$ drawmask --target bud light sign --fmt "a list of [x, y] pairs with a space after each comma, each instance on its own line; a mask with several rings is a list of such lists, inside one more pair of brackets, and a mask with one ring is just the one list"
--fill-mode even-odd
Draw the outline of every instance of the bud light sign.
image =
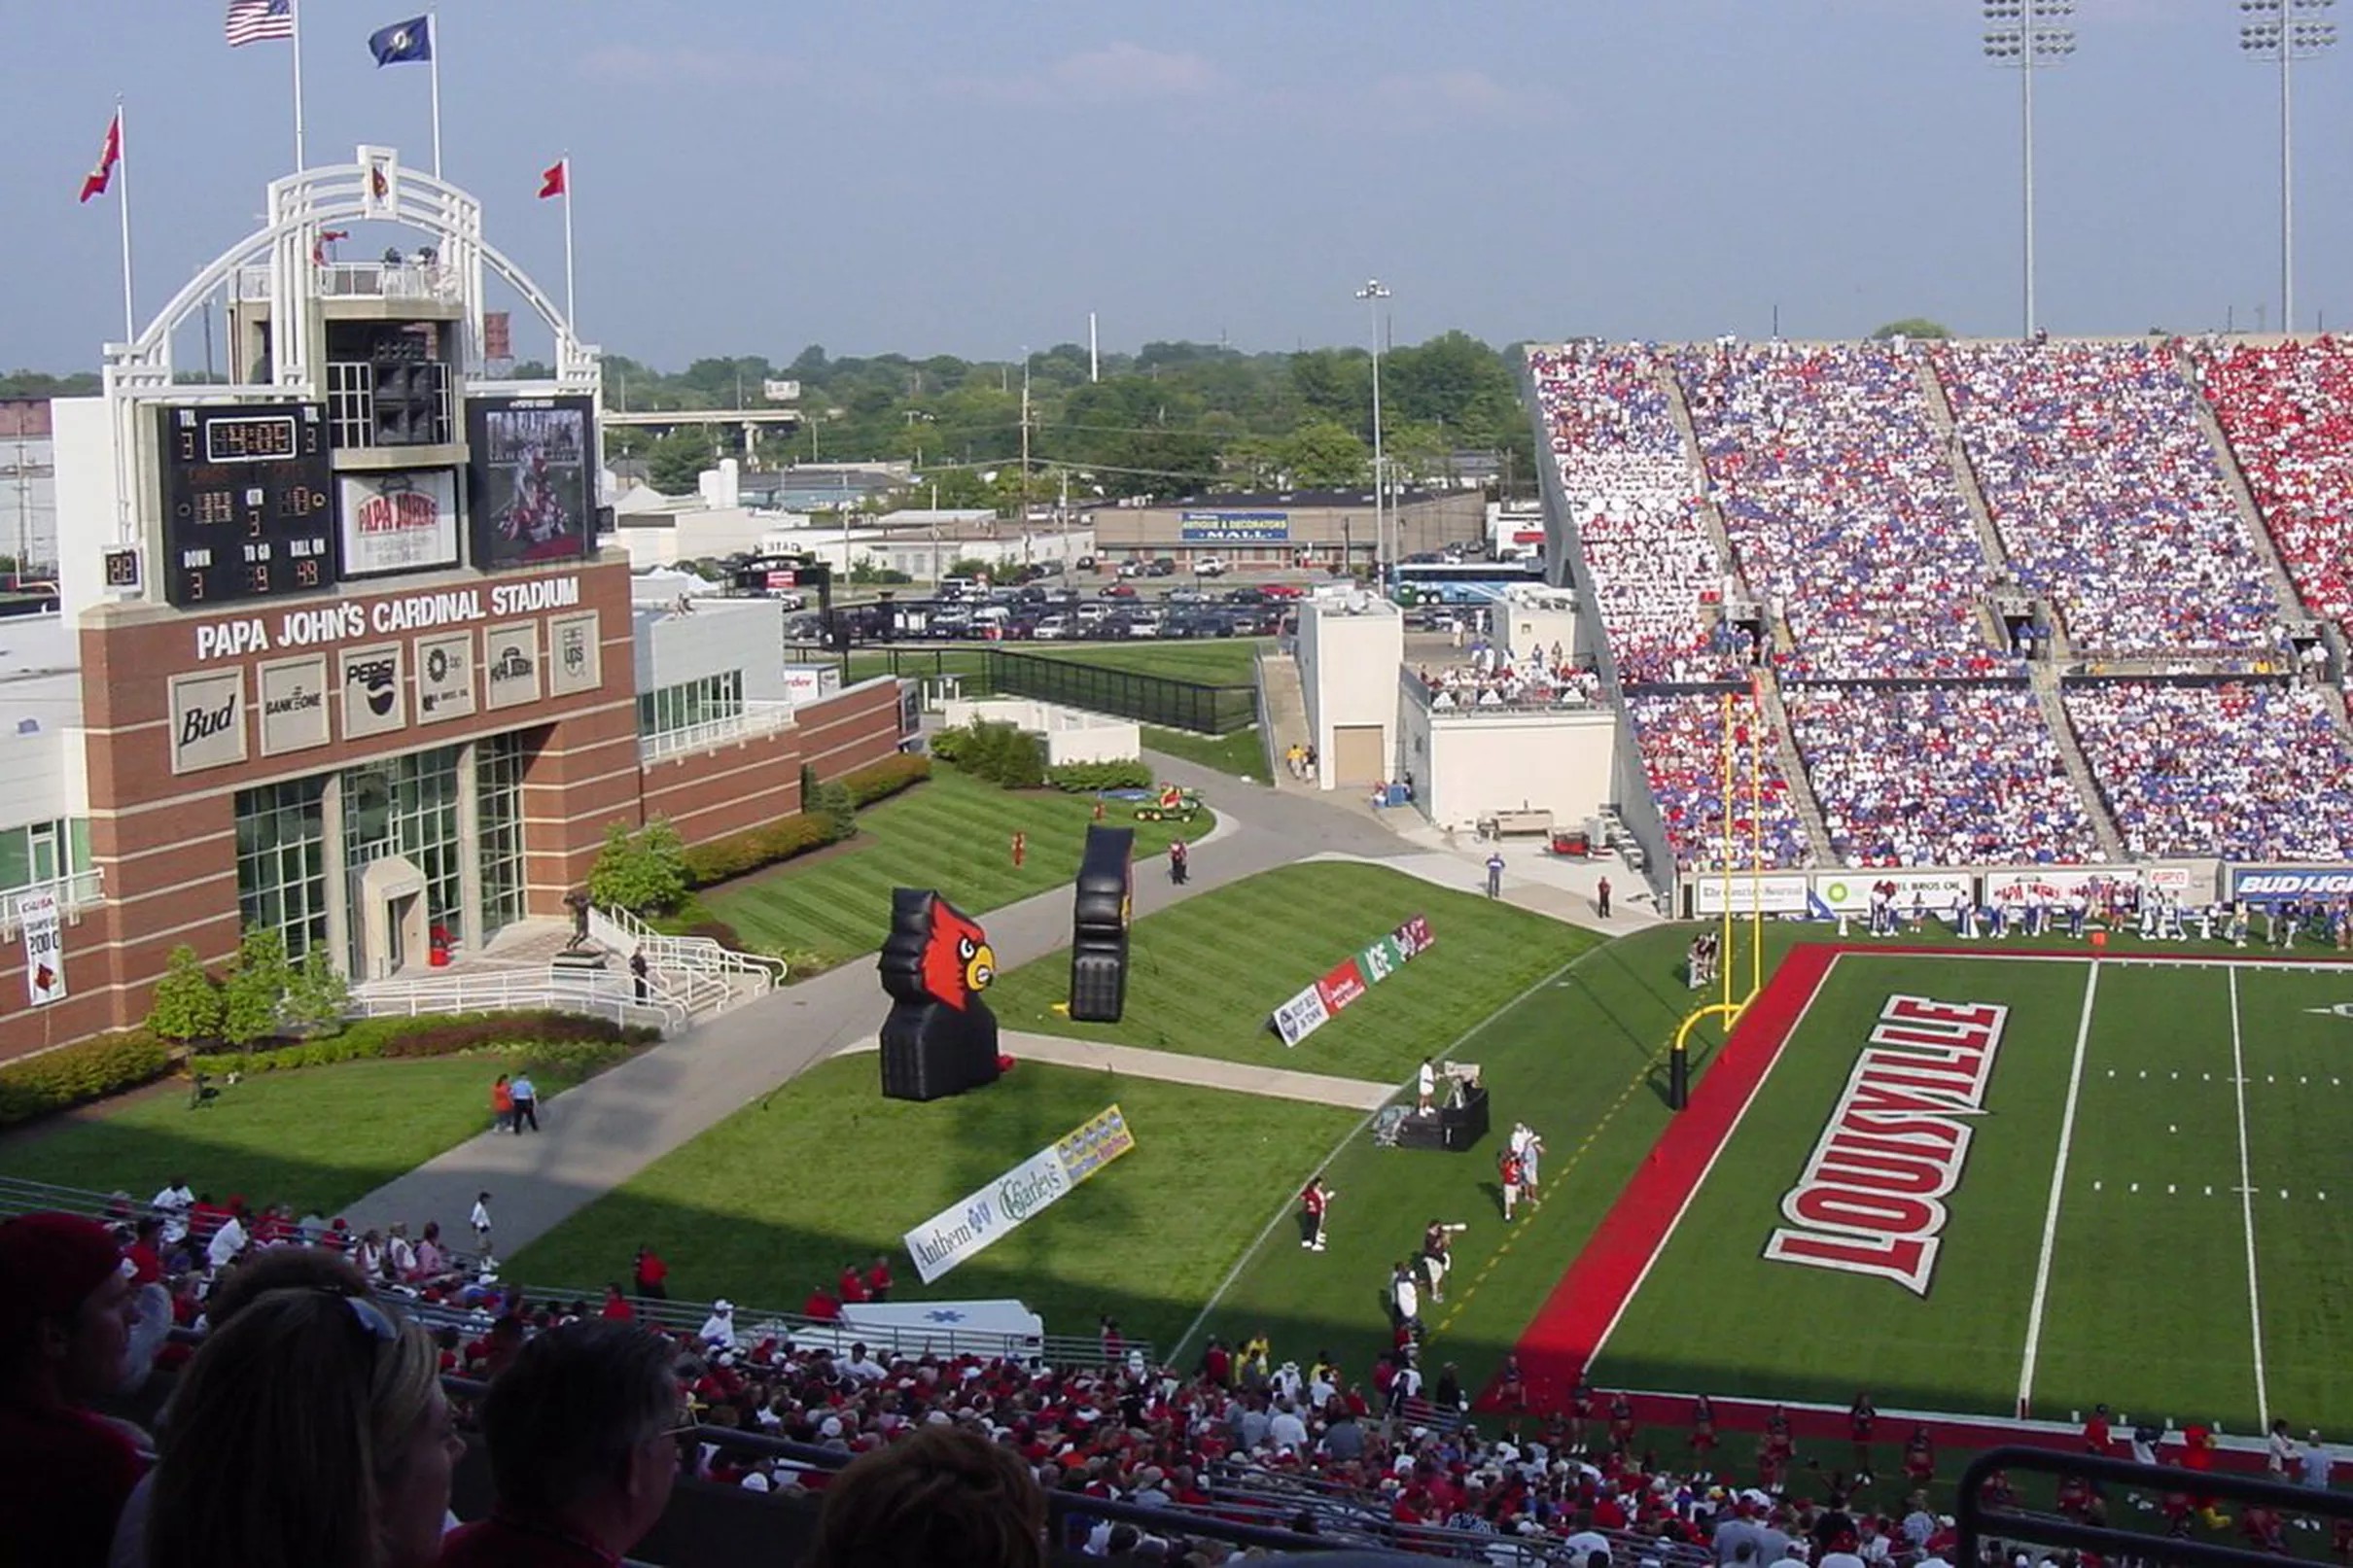
[[2247, 902], [2260, 906], [2289, 901], [2332, 900], [2353, 895], [2353, 865], [2234, 866], [2226, 868], [2227, 895], [2230, 900]]

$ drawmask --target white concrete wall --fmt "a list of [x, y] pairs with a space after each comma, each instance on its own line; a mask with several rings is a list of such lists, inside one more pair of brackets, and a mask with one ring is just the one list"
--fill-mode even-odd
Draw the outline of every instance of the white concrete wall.
[[1049, 766], [1087, 762], [1141, 760], [1141, 728], [1136, 723], [1079, 710], [1024, 699], [957, 699], [945, 703], [942, 716], [947, 727], [960, 727], [977, 721], [1012, 724], [1025, 731], [1045, 736]]
[[[644, 571], [686, 561], [758, 550], [774, 528], [775, 516], [733, 506], [720, 509], [631, 517], [616, 516], [615, 537], [628, 553], [633, 571]], [[656, 517], [666, 526], [654, 526]]]
[[[84, 610], [116, 599], [103, 580], [103, 549], [120, 543], [114, 462], [114, 430], [103, 398], [55, 399], [52, 404], [55, 479], [57, 549], [62, 611], [70, 624]], [[161, 594], [155, 586], [159, 566], [153, 540], [143, 535], [139, 541], [147, 547], [142, 564], [152, 595], [160, 603]]]
[[1573, 595], [1567, 590], [1550, 590], [1539, 593], [1515, 589], [1494, 609], [1494, 635], [1516, 662], [1527, 657], [1536, 646], [1548, 650], [1557, 642], [1565, 654], [1578, 650], [1578, 621]]
[[743, 673], [743, 695], [747, 701], [790, 701], [783, 667], [783, 604], [772, 600], [697, 599], [695, 611], [685, 615], [667, 608], [636, 607], [634, 645], [638, 689], [644, 692], [731, 671]]
[[1378, 725], [1382, 731], [1385, 767], [1393, 771], [1397, 755], [1399, 685], [1403, 657], [1403, 618], [1393, 606], [1364, 596], [1362, 610], [1352, 608], [1359, 601], [1336, 598], [1304, 601], [1300, 610], [1297, 659], [1313, 742], [1321, 760], [1318, 784], [1326, 791], [1335, 787], [1334, 730], [1344, 726]]
[[[1409, 726], [1407, 765], [1414, 770], [1420, 799], [1432, 823], [1469, 831], [1480, 818], [1499, 810], [1549, 809], [1560, 826], [1579, 827], [1614, 795], [1619, 727], [1614, 713], [1602, 712], [1457, 716], [1419, 713], [1411, 697], [1402, 697]], [[1412, 753], [1414, 739], [1424, 737], [1426, 760]]]

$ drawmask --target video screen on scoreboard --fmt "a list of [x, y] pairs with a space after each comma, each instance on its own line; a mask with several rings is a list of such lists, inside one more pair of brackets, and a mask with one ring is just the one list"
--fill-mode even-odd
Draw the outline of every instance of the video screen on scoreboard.
[[592, 404], [585, 396], [544, 399], [475, 400], [469, 408], [469, 483], [474, 565], [481, 569], [584, 557], [594, 546], [596, 489]]
[[332, 466], [324, 409], [313, 402], [166, 406], [158, 410], [163, 554], [161, 576], [168, 604], [190, 608], [332, 588], [339, 577]]

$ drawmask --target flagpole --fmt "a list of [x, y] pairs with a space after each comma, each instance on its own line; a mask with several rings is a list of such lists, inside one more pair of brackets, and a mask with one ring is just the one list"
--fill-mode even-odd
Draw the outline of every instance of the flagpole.
[[574, 188], [568, 152], [561, 160], [564, 177], [563, 192], [565, 221], [564, 226], [565, 251], [566, 305], [567, 326], [578, 342], [577, 316], [575, 304], [575, 256], [573, 211], [574, 201]]
[[291, 43], [295, 120], [295, 166], [298, 171], [306, 167], [304, 144], [304, 110], [301, 66], [301, 37], [299, 17], [299, 0], [289, 0], [288, 11], [291, 27]]
[[434, 173], [438, 181], [441, 176], [441, 122], [439, 81], [441, 42], [439, 35], [437, 9], [429, 8], [427, 15], [427, 38], [431, 78], [432, 138]]
[[125, 331], [123, 341], [127, 345], [135, 341], [137, 331], [134, 301], [127, 145], [123, 97], [118, 93], [116, 116], [117, 164], [115, 172], [120, 182], [118, 206], [121, 231], [121, 247]]

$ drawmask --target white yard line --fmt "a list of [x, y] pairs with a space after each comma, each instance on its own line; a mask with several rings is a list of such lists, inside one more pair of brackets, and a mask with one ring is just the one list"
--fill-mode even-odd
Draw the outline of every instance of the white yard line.
[[2245, 1074], [2236, 969], [2229, 972], [2233, 1083], [2247, 1272], [2254, 1378], [2259, 1413], [2259, 1428], [2267, 1429], [2270, 1419], [2267, 1399], [2260, 1296], [2245, 1100]]
[[2079, 1094], [2101, 960], [2094, 958], [2090, 967], [2052, 1178], [2031, 1302], [2018, 1393], [2018, 1411], [2021, 1416], [2028, 1409], [2039, 1349], [2039, 1339], [2047, 1297], [2050, 1270], [2079, 1098]]

